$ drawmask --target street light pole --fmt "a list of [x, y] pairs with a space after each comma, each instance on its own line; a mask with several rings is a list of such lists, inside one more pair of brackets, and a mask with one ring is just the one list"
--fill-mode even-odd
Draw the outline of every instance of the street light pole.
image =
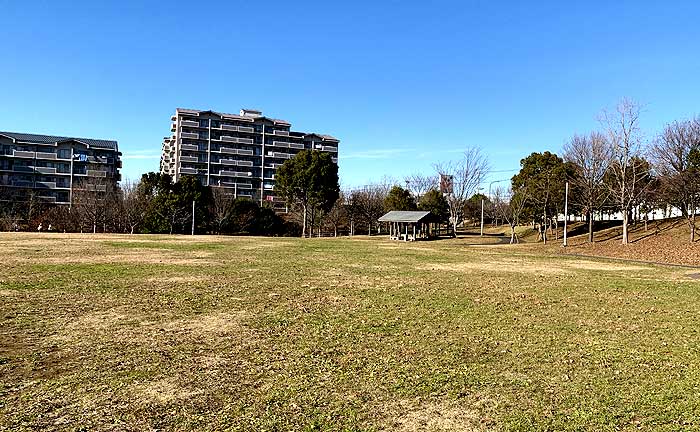
[[568, 200], [569, 184], [570, 183], [566, 182], [565, 187], [565, 218], [564, 222], [563, 243], [563, 247], [567, 247], [568, 243], [567, 242], [567, 233], [568, 211]]
[[484, 233], [484, 198], [482, 198], [481, 203], [481, 229], [480, 236], [483, 237]]
[[192, 205], [192, 225], [191, 230], [193, 236], [195, 233], [195, 200], [193, 200]]

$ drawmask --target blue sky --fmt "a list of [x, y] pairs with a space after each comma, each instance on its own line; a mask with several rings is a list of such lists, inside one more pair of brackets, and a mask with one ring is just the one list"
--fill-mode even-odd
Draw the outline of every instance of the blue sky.
[[412, 172], [431, 173], [432, 163], [455, 158], [468, 146], [480, 146], [489, 157], [494, 170], [488, 181], [510, 177], [522, 158], [533, 151], [558, 151], [569, 136], [597, 128], [596, 115], [626, 95], [646, 105], [642, 123], [650, 139], [666, 122], [698, 114], [700, 58], [697, 54], [700, 38], [700, 3], [691, 1], [505, 2], [479, 1], [439, 2], [386, 1], [382, 2], [162, 2], [0, 1], [2, 48], [0, 60], [0, 130], [117, 139], [124, 154], [124, 177], [137, 178], [143, 172], [157, 170], [162, 137], [169, 134], [170, 117], [177, 106], [235, 112], [242, 107], [261, 109], [267, 115], [290, 120], [294, 129], [332, 134], [340, 139], [340, 182], [347, 187], [371, 183], [386, 175], [400, 178]]

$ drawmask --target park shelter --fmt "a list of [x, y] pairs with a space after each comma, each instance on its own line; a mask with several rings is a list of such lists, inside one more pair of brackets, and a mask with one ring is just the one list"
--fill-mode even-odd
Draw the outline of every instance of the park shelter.
[[428, 211], [390, 211], [378, 219], [379, 222], [387, 223], [389, 227], [390, 240], [412, 241], [429, 238], [430, 232], [430, 224], [435, 222], [435, 217]]

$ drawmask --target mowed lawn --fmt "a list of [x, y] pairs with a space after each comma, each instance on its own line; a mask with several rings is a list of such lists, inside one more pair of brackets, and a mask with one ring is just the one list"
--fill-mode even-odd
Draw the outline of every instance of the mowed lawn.
[[32, 234], [0, 234], [0, 430], [355, 430], [700, 430], [700, 281], [689, 277], [698, 270], [549, 255], [532, 249], [506, 245], [478, 246], [471, 238], [399, 245], [384, 238], [320, 239]]

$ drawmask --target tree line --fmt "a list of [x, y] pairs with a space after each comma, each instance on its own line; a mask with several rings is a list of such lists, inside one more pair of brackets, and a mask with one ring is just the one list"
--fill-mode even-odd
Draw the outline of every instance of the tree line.
[[563, 145], [562, 157], [550, 152], [534, 153], [521, 160], [520, 172], [513, 177], [509, 190], [497, 189], [490, 204], [507, 220], [519, 222], [526, 219], [537, 226], [541, 240], [546, 243], [548, 232], [556, 234], [557, 222], [564, 211], [566, 182], [570, 184], [569, 199], [569, 214], [577, 214], [588, 221], [588, 241], [593, 242], [595, 214], [615, 213], [621, 216], [623, 245], [629, 243], [629, 225], [646, 220], [654, 210], [662, 210], [666, 216], [675, 207], [687, 222], [690, 242], [694, 242], [697, 229], [696, 218], [700, 197], [700, 119], [696, 118], [668, 123], [659, 134], [649, 140], [644, 137], [640, 125], [641, 105], [625, 98], [611, 111], [604, 111], [600, 118], [601, 129], [582, 135], [574, 135]]
[[270, 207], [246, 198], [234, 198], [228, 189], [204, 186], [193, 176], [183, 176], [176, 182], [167, 174], [147, 173], [137, 182], [123, 182], [119, 187], [102, 179], [86, 179], [74, 189], [71, 206], [45, 206], [34, 191], [25, 191], [21, 200], [16, 190], [0, 189], [0, 228], [7, 230], [19, 228], [30, 229], [41, 224], [58, 231], [140, 233], [195, 233], [310, 236], [349, 234], [376, 234], [382, 231], [378, 218], [390, 210], [429, 210], [456, 235], [460, 225], [480, 218], [482, 209], [487, 220], [511, 226], [511, 243], [517, 243], [516, 226], [527, 223], [537, 229], [541, 241], [546, 243], [551, 235], [557, 236], [559, 222], [564, 211], [566, 187], [568, 183], [568, 212], [588, 221], [588, 240], [592, 243], [596, 215], [616, 213], [622, 216], [622, 243], [629, 243], [629, 225], [646, 219], [655, 210], [677, 209], [687, 222], [691, 243], [696, 239], [698, 206], [700, 201], [700, 117], [668, 123], [651, 141], [645, 138], [640, 127], [641, 105], [625, 98], [611, 111], [604, 111], [600, 118], [600, 129], [583, 135], [573, 135], [563, 146], [561, 156], [548, 151], [534, 152], [521, 160], [519, 172], [511, 178], [509, 188], [497, 187], [486, 195], [482, 185], [489, 171], [489, 161], [478, 148], [468, 148], [457, 160], [433, 165], [433, 175], [414, 174], [406, 177], [403, 183], [385, 178], [381, 183], [343, 191], [339, 188], [338, 167], [327, 152], [302, 151], [284, 163], [276, 173], [275, 194], [286, 201], [286, 212], [282, 217]]
[[[193, 229], [196, 234], [239, 234], [276, 236], [281, 235], [297, 235], [299, 229], [296, 224], [285, 220], [269, 207], [247, 198], [237, 198], [229, 191], [223, 188], [204, 186], [193, 176], [183, 176], [175, 182], [170, 175], [152, 172], [143, 175], [138, 182], [125, 181], [118, 186], [100, 179], [90, 179], [75, 185], [71, 207], [44, 204], [33, 191], [26, 191], [20, 196], [9, 196], [0, 207], [0, 227], [4, 230], [34, 230], [38, 229], [65, 232], [105, 232], [116, 233], [191, 234]], [[17, 191], [5, 191], [5, 193], [20, 193]], [[192, 223], [194, 202], [194, 228]]]
[[[372, 234], [382, 229], [377, 220], [386, 211], [423, 209], [436, 212], [443, 223], [449, 223], [455, 236], [459, 225], [480, 219], [482, 210], [487, 221], [508, 224], [511, 232], [511, 243], [517, 243], [516, 226], [529, 224], [538, 231], [539, 240], [546, 243], [552, 235], [556, 238], [567, 203], [569, 215], [576, 215], [587, 222], [588, 241], [593, 242], [596, 215], [601, 220], [603, 214], [620, 215], [622, 227], [622, 243], [629, 243], [629, 225], [646, 221], [654, 210], [660, 210], [668, 217], [675, 208], [687, 222], [690, 242], [696, 241], [698, 207], [700, 202], [700, 118], [675, 121], [666, 125], [660, 133], [650, 139], [644, 137], [640, 124], [642, 107], [634, 101], [624, 99], [611, 111], [604, 111], [599, 119], [601, 129], [582, 135], [573, 135], [563, 146], [561, 156], [548, 151], [534, 152], [520, 161], [520, 170], [510, 180], [509, 188], [497, 187], [486, 196], [482, 186], [489, 171], [489, 162], [478, 148], [468, 148], [459, 160], [433, 165], [434, 175], [413, 174], [403, 179], [407, 187], [402, 187], [399, 181], [387, 179], [377, 184], [343, 192], [327, 217], [318, 218], [318, 231], [327, 223], [337, 230], [339, 219], [350, 235], [358, 232]], [[450, 178], [450, 191], [441, 188], [441, 178]], [[569, 189], [568, 200], [565, 204], [567, 183]]]

